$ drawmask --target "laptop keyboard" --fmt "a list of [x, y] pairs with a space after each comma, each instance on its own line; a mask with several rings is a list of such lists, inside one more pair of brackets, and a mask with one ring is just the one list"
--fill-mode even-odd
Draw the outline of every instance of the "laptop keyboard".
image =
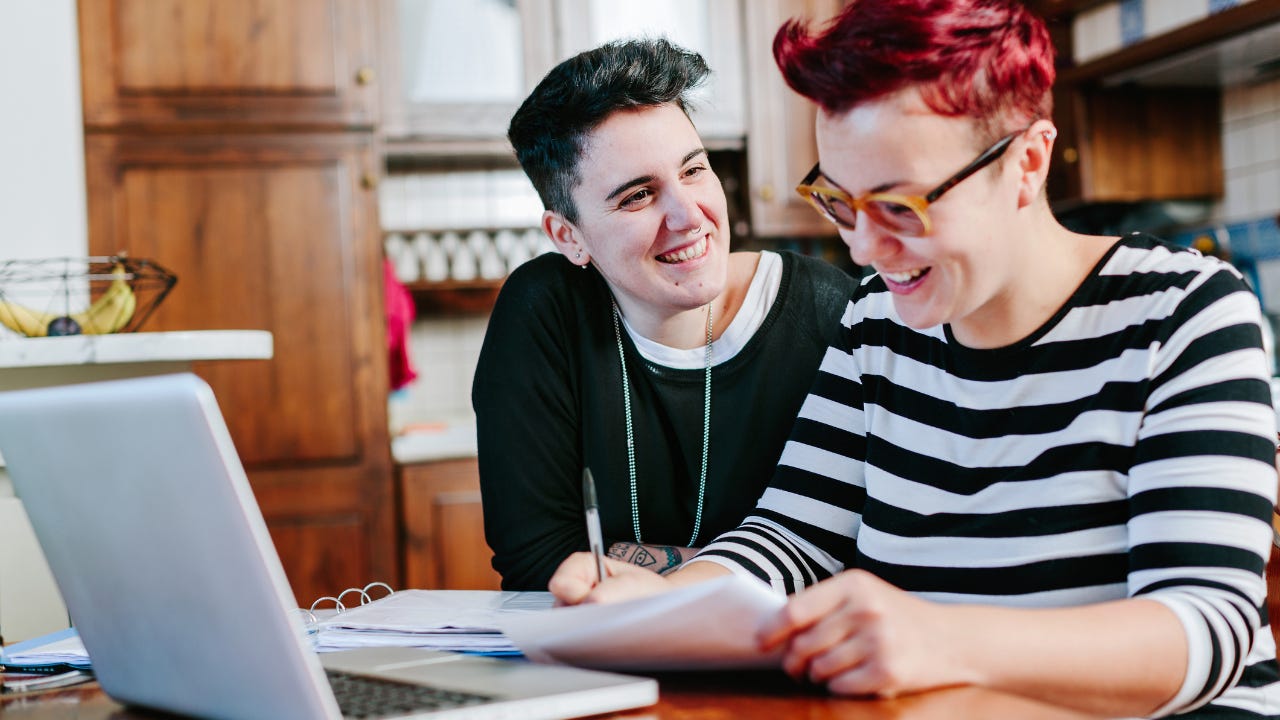
[[496, 697], [442, 689], [424, 685], [374, 678], [332, 670], [325, 670], [344, 718], [358, 719], [391, 717], [433, 710], [440, 710], [478, 704], [492, 700]]

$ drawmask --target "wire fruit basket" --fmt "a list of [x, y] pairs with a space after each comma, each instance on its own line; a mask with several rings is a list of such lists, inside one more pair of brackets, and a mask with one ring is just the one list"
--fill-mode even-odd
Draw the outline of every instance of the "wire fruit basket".
[[175, 274], [151, 260], [131, 258], [123, 255], [73, 258], [19, 259], [0, 261], [0, 324], [21, 336], [36, 337], [136, 332], [178, 281]]

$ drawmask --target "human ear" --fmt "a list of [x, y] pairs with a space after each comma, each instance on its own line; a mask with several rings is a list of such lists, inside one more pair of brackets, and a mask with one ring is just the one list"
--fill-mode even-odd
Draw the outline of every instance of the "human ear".
[[590, 262], [590, 255], [581, 240], [581, 234], [574, 224], [568, 220], [562, 215], [554, 211], [547, 210], [543, 212], [541, 224], [543, 231], [551, 240], [559, 252], [566, 256], [573, 264], [584, 267]]
[[1049, 120], [1041, 120], [1034, 123], [1026, 132], [1028, 141], [1018, 158], [1019, 180], [1018, 202], [1020, 207], [1028, 206], [1041, 197], [1048, 172], [1057, 130]]

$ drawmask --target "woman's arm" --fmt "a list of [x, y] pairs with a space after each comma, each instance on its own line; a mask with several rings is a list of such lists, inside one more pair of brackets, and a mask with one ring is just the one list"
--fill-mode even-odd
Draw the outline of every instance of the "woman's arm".
[[731, 571], [715, 562], [691, 562], [666, 575], [661, 575], [651, 570], [611, 558], [606, 558], [607, 578], [599, 584], [594, 556], [586, 552], [577, 552], [568, 557], [557, 569], [548, 587], [559, 603], [568, 605], [619, 602], [655, 594], [722, 576]]
[[1181, 686], [1186, 666], [1186, 641], [1180, 622], [1168, 608], [1150, 600], [1131, 599], [1075, 608], [1029, 610], [970, 605], [945, 605], [921, 600], [863, 571], [848, 571], [793, 597], [783, 611], [761, 630], [759, 638], [766, 649], [785, 645], [784, 667], [791, 675], [826, 684], [835, 693], [889, 696], [950, 685], [981, 685], [1069, 707], [1106, 714], [1147, 715], [1168, 701]]
[[615, 542], [608, 548], [608, 556], [622, 562], [638, 566], [660, 574], [666, 574], [675, 570], [695, 555], [700, 549], [667, 545], [639, 544], [630, 542]]
[[570, 334], [561, 296], [571, 290], [556, 282], [553, 262], [564, 262], [562, 258], [549, 256], [526, 263], [507, 279], [491, 315], [472, 388], [472, 402], [476, 413], [478, 450], [486, 538], [494, 553], [494, 567], [502, 576], [505, 590], [543, 590], [558, 564], [571, 553], [587, 547], [581, 493], [580, 423], [574, 374], [579, 362], [570, 349], [577, 338]]

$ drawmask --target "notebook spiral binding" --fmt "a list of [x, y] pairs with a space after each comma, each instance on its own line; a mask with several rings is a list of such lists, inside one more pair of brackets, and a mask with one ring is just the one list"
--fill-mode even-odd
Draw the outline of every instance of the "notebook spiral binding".
[[[306, 617], [306, 624], [309, 630], [313, 629], [318, 623], [317, 609], [326, 602], [333, 602], [336, 613], [345, 612], [349, 607], [342, 600], [352, 594], [358, 595], [360, 605], [368, 604], [374, 600], [391, 595], [397, 592], [388, 584], [381, 581], [373, 581], [362, 587], [351, 587], [344, 590], [335, 596], [324, 596], [317, 598], [308, 609], [299, 609]], [[386, 592], [375, 599], [369, 591], [383, 588]]]

